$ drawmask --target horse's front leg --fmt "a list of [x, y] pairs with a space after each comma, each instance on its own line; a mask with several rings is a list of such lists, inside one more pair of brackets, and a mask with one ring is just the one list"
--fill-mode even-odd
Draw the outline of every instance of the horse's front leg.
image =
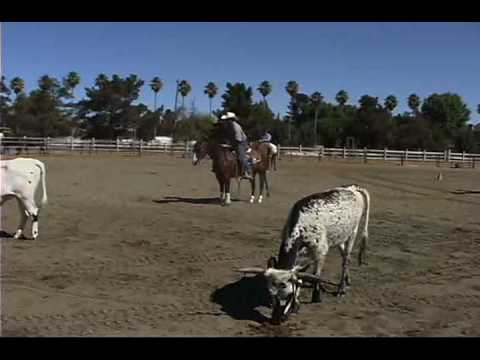
[[223, 181], [222, 182], [219, 178], [218, 182], [219, 180], [220, 194], [220, 202], [223, 206], [223, 204], [225, 200], [225, 187]]
[[229, 179], [225, 182], [224, 186], [225, 196], [225, 205], [229, 205], [231, 204], [230, 191], [230, 186], [231, 180]]
[[260, 172], [259, 176], [260, 178], [260, 191], [258, 199], [258, 203], [262, 203], [263, 199], [263, 194], [265, 183], [265, 178], [264, 173]]
[[254, 203], [255, 199], [255, 195], [256, 177], [256, 173], [253, 173], [252, 175], [252, 179], [250, 179], [251, 188], [251, 192], [250, 203]]

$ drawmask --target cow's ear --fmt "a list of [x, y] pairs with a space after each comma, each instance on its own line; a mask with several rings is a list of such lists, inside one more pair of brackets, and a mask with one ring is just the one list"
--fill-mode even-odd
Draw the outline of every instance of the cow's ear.
[[274, 268], [274, 270], [277, 266], [277, 262], [276, 258], [272, 256], [273, 257], [270, 257], [267, 263], [267, 268]]

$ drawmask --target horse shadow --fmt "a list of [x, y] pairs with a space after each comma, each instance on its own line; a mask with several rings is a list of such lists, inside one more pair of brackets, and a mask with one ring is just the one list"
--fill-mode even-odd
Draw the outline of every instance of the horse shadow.
[[270, 319], [260, 313], [256, 308], [260, 306], [270, 307], [270, 300], [265, 281], [262, 275], [258, 275], [254, 277], [245, 277], [216, 290], [211, 295], [210, 300], [214, 303], [221, 305], [221, 310], [236, 320], [247, 320], [264, 323]]
[[[219, 205], [221, 200], [217, 197], [211, 198], [193, 198], [187, 197], [171, 196], [167, 196], [160, 200], [158, 200], [154, 199], [153, 202], [158, 204], [179, 203], [195, 204], [212, 205]], [[232, 202], [236, 202], [241, 200], [235, 199], [231, 199]]]
[[449, 192], [452, 194], [460, 195], [469, 194], [480, 194], [480, 190], [465, 190], [457, 189], [459, 190], [451, 191]]

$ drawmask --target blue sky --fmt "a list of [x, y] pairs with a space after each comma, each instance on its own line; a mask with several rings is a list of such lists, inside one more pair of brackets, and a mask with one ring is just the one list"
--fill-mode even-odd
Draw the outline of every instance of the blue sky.
[[[300, 85], [300, 90], [308, 94], [319, 90], [328, 101], [333, 101], [338, 90], [345, 89], [350, 95], [350, 103], [356, 103], [361, 95], [368, 94], [383, 99], [391, 93], [398, 97], [400, 104], [396, 112], [407, 111], [406, 98], [415, 91], [422, 98], [436, 92], [456, 92], [462, 96], [472, 112], [471, 118], [474, 123], [480, 120], [475, 108], [480, 101], [480, 23], [365, 23], [311, 22], [199, 23], [5, 23], [4, 70], [8, 80], [17, 75], [25, 79], [28, 92], [35, 87], [40, 75], [47, 74], [60, 78], [70, 71], [76, 71], [82, 76], [82, 82], [76, 91], [77, 96], [83, 96], [85, 87], [92, 86], [95, 78], [99, 73], [126, 75], [135, 73], [148, 83], [155, 75], [164, 80], [165, 86], [158, 98], [158, 103], [173, 108], [175, 79], [188, 79], [194, 88], [187, 101], [188, 106], [194, 98], [196, 109], [208, 112], [208, 101], [202, 90], [208, 81], [216, 82], [222, 93], [227, 82], [244, 82], [255, 89], [262, 80], [272, 81], [273, 89], [269, 102], [273, 110], [283, 115], [287, 111], [288, 97], [284, 89], [287, 80], [296, 80]], [[140, 100], [153, 108], [153, 96], [148, 86], [144, 86]], [[220, 106], [221, 99], [219, 95], [214, 101], [214, 107]], [[261, 99], [256, 91], [254, 99]]]

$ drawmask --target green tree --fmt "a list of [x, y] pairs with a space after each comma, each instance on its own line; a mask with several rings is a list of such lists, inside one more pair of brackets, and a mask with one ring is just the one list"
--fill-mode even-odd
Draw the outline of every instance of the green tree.
[[349, 97], [348, 93], [344, 90], [340, 90], [336, 95], [335, 100], [336, 98], [337, 103], [342, 107], [348, 102]]
[[292, 120], [296, 119], [297, 113], [297, 102], [296, 102], [298, 91], [299, 93], [299, 84], [295, 81], [292, 80], [287, 82], [285, 89], [289, 96], [290, 96], [291, 110], [292, 113], [289, 115], [288, 122], [288, 139], [290, 143], [291, 141], [291, 128]]
[[226, 85], [226, 92], [222, 96], [223, 101], [222, 106], [223, 110], [233, 112], [240, 118], [238, 119], [245, 121], [249, 116], [252, 109], [252, 98], [253, 92], [251, 87], [247, 87], [244, 83], [236, 83], [232, 84], [228, 82]]
[[[154, 113], [158, 112], [157, 111], [157, 98], [159, 91], [161, 91], [163, 87], [163, 81], [157, 76], [152, 79], [150, 83], [150, 87], [154, 93]], [[153, 137], [155, 138], [156, 137], [158, 122], [158, 118], [153, 127]]]
[[438, 125], [440, 128], [445, 130], [449, 136], [454, 136], [455, 131], [465, 126], [470, 119], [470, 111], [464, 101], [458, 94], [450, 93], [439, 94], [435, 93], [425, 99], [425, 100], [422, 106], [422, 114], [431, 121], [432, 125]]
[[394, 95], [390, 95], [388, 96], [387, 96], [384, 102], [384, 106], [391, 114], [396, 107], [397, 107], [398, 103], [397, 99]]
[[212, 102], [213, 98], [217, 95], [218, 91], [218, 88], [215, 83], [211, 82], [210, 82], [205, 86], [204, 93], [208, 96], [209, 100], [209, 112], [210, 116], [212, 112]]
[[80, 83], [81, 79], [78, 73], [73, 71], [69, 72], [62, 82], [68, 96], [69, 97], [73, 98], [74, 96], [74, 90]]
[[12, 79], [10, 83], [10, 87], [15, 94], [17, 96], [25, 91], [25, 85], [24, 80], [19, 77], [16, 77]]
[[257, 89], [261, 95], [265, 104], [267, 104], [266, 99], [266, 98], [272, 91], [272, 86], [270, 82], [268, 81], [262, 81]]
[[317, 143], [317, 136], [318, 132], [317, 127], [318, 114], [320, 109], [320, 107], [323, 101], [323, 97], [321, 93], [319, 92], [314, 92], [311, 96], [311, 102], [314, 107], [314, 113], [315, 111], [314, 120], [314, 144], [316, 147]]
[[10, 108], [11, 104], [10, 103], [11, 101], [9, 95], [10, 97], [11, 92], [7, 85], [5, 83], [5, 78], [3, 75], [0, 80], [0, 127], [5, 126], [7, 119], [8, 112]]
[[184, 100], [187, 95], [191, 92], [192, 88], [189, 82], [185, 80], [181, 80], [183, 81], [180, 81], [178, 90], [182, 98], [182, 108], [186, 108], [184, 106]]
[[421, 101], [418, 95], [414, 94], [411, 94], [408, 98], [408, 105], [409, 107], [415, 115], [417, 115], [419, 111], [418, 110], [421, 104]]
[[100, 74], [95, 81], [95, 86], [86, 89], [86, 99], [82, 100], [79, 105], [82, 115], [88, 117], [88, 134], [97, 138], [113, 138], [117, 136], [124, 136], [128, 135], [128, 129], [137, 127], [139, 123], [139, 117], [142, 112], [143, 107], [135, 108], [133, 102], [138, 99], [141, 88], [144, 84], [143, 80], [139, 79], [137, 75], [132, 74], [124, 79], [114, 74], [110, 80], [105, 74]]

